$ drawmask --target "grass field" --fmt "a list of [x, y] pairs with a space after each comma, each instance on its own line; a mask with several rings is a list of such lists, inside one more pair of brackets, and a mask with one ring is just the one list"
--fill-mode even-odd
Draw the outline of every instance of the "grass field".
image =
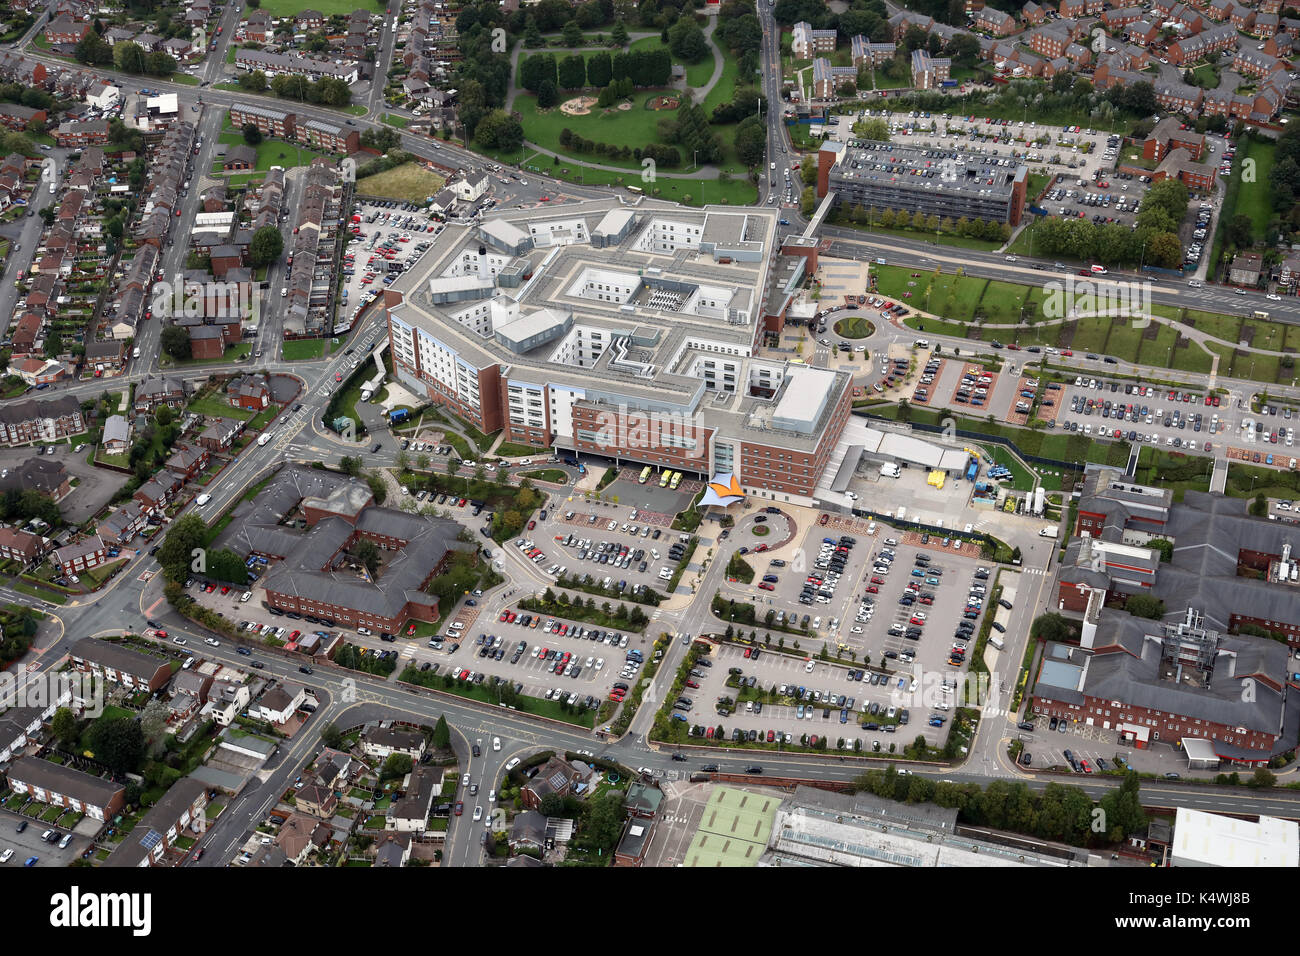
[[231, 406], [215, 393], [191, 402], [188, 407], [188, 411], [206, 416], [224, 417], [247, 421], [253, 417], [253, 411]]
[[447, 182], [444, 178], [411, 162], [380, 173], [357, 180], [357, 189], [359, 193], [390, 198], [423, 204], [428, 197], [433, 195]]
[[841, 336], [854, 339], [870, 337], [875, 331], [874, 324], [859, 315], [848, 319], [837, 321], [834, 326], [834, 331]]
[[295, 361], [315, 359], [321, 357], [326, 341], [322, 339], [304, 339], [284, 342], [282, 348], [282, 358], [287, 361]]
[[[1233, 214], [1244, 214], [1251, 217], [1256, 240], [1262, 239], [1269, 220], [1273, 214], [1272, 206], [1269, 200], [1268, 175], [1275, 163], [1276, 143], [1255, 139], [1250, 139], [1235, 160], [1243, 181], [1238, 195], [1236, 210], [1224, 210], [1220, 220], [1231, 220]], [[1254, 161], [1254, 182], [1245, 182], [1245, 175], [1248, 169], [1247, 163]]]
[[[358, 8], [373, 12], [383, 12], [384, 3], [377, 3], [373, 0], [321, 0], [321, 2], [313, 2], [311, 8], [327, 15], [347, 15]], [[275, 17], [291, 16], [305, 9], [298, 0], [263, 0], [260, 9]]]

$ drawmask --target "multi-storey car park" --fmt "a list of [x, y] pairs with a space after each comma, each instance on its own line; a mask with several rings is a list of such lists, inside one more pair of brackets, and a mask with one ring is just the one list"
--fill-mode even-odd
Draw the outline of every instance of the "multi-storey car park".
[[948, 150], [918, 148], [877, 141], [860, 140], [847, 143], [826, 141], [819, 151], [817, 194], [821, 198], [832, 192], [838, 204], [856, 204], [866, 208], [908, 210], [950, 218], [982, 219], [1018, 226], [1025, 206], [1027, 168], [1013, 159]]
[[776, 253], [777, 213], [762, 209], [689, 209], [645, 199], [629, 204], [610, 198], [559, 207], [506, 212], [475, 225], [447, 225], [415, 268], [386, 291], [395, 373], [409, 388], [471, 421], [485, 433], [503, 429], [510, 440], [699, 474], [734, 473], [747, 493], [783, 501], [808, 502], [850, 415], [850, 374], [757, 355], [764, 332], [779, 327], [779, 317], [765, 315], [784, 282]]

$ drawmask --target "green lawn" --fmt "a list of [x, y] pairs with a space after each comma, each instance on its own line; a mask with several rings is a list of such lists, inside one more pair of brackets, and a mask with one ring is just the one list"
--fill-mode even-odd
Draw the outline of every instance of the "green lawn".
[[496, 449], [495, 454], [504, 458], [526, 457], [536, 455], [547, 456], [551, 454], [551, 449], [519, 443], [504, 441]]
[[217, 394], [213, 393], [191, 402], [188, 407], [188, 411], [207, 416], [217, 416], [237, 419], [247, 421], [252, 418], [254, 413], [250, 410], [231, 406], [227, 403]]
[[295, 361], [316, 359], [322, 356], [326, 342], [323, 338], [285, 341], [282, 346], [282, 358], [287, 361]]
[[870, 337], [876, 329], [870, 321], [860, 316], [855, 316], [849, 319], [837, 321], [834, 326], [835, 333], [846, 338], [856, 339]]
[[[1230, 221], [1233, 215], [1244, 214], [1251, 217], [1256, 239], [1262, 239], [1268, 223], [1274, 212], [1269, 199], [1268, 176], [1275, 162], [1276, 146], [1274, 142], [1257, 139], [1247, 139], [1243, 148], [1234, 159], [1234, 173], [1243, 177], [1235, 210], [1225, 209], [1220, 221]], [[1244, 174], [1247, 168], [1246, 163], [1253, 160], [1255, 165], [1253, 182], [1244, 182]]]
[[397, 114], [391, 114], [385, 113], [381, 118], [384, 123], [401, 129], [406, 127], [409, 122], [407, 118]]
[[241, 342], [227, 347], [220, 359], [192, 359], [179, 362], [172, 360], [164, 360], [164, 367], [173, 366], [189, 366], [210, 364], [214, 362], [231, 363], [240, 361], [247, 357], [252, 351], [252, 343]]

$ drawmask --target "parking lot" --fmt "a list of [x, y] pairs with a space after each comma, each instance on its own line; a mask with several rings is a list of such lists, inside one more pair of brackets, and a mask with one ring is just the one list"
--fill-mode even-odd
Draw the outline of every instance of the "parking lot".
[[722, 645], [693, 669], [674, 709], [691, 727], [691, 736], [707, 740], [713, 738], [717, 725], [722, 725], [727, 740], [738, 740], [737, 733], [743, 733], [748, 741], [788, 745], [815, 745], [811, 737], [828, 737], [833, 748], [838, 739], [861, 740], [860, 752], [890, 752], [891, 742], [899, 750], [923, 733], [934, 744], [941, 730], [929, 724], [929, 709], [911, 706], [919, 700], [920, 681], [910, 669], [853, 668], [756, 648]]
[[441, 224], [423, 213], [413, 204], [396, 201], [359, 201], [356, 206], [350, 227], [353, 236], [360, 236], [346, 246], [342, 273], [345, 280], [340, 313], [354, 317], [367, 302], [417, 262], [431, 241], [443, 228]]
[[1021, 764], [1029, 769], [1055, 767], [1061, 769], [1072, 769], [1081, 773], [1096, 772], [1114, 768], [1117, 752], [1127, 761], [1129, 753], [1128, 745], [1118, 745], [1118, 736], [1115, 731], [1040, 715], [1033, 721], [1034, 731], [1019, 730], [1017, 736], [1025, 748], [1020, 758]]
[[621, 684], [628, 685], [645, 663], [631, 658], [644, 658], [646, 647], [644, 636], [636, 632], [600, 628], [508, 607], [492, 618], [483, 618], [466, 630], [457, 652], [450, 641], [430, 640], [428, 648], [418, 649], [411, 645], [399, 653], [403, 659], [414, 657], [421, 669], [453, 674], [481, 683], [496, 676], [522, 685], [521, 694], [551, 699], [574, 694], [594, 707]]
[[[61, 465], [66, 469], [69, 480], [76, 482], [76, 486], [60, 503], [60, 509], [69, 524], [78, 525], [100, 511], [120, 488], [124, 479], [120, 476], [94, 467], [86, 461], [88, 447], [78, 437], [70, 444], [65, 442], [46, 446], [40, 445], [0, 449], [0, 468], [12, 473], [30, 459], [35, 459], [43, 464]], [[46, 448], [53, 448], [53, 454], [37, 454]]]
[[1241, 411], [1213, 395], [1207, 406], [1205, 393], [1077, 377], [1074, 384], [1065, 384], [1059, 391], [1045, 392], [1045, 397], [1056, 405], [1042, 410], [1043, 418], [1054, 412], [1056, 428], [1103, 439], [1132, 441], [1168, 450], [1209, 454], [1234, 437], [1233, 430]]
[[[67, 847], [58, 847], [58, 841], [50, 844], [41, 838], [45, 831], [52, 829], [50, 825], [26, 816], [6, 811], [0, 814], [0, 856], [12, 849], [12, 855], [4, 865], [8, 868], [21, 868], [29, 857], [38, 857], [38, 866], [67, 867], [87, 848], [88, 839], [73, 835]], [[28, 824], [21, 833], [17, 832], [17, 827], [24, 821]], [[9, 799], [22, 803], [23, 797], [15, 795]], [[69, 831], [59, 827], [58, 832], [67, 836]]]

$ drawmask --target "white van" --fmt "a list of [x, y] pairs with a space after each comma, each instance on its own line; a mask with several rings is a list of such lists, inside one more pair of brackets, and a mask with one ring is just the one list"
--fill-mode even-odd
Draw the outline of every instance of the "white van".
[[258, 439], [258, 446], [265, 446], [269, 442], [271, 437], [269, 433], [263, 433]]
[[195, 504], [200, 507], [206, 505], [211, 499], [211, 494], [204, 493], [197, 496], [195, 500]]
[[138, 346], [133, 349], [133, 358], [138, 359], [141, 357], [141, 350]]

